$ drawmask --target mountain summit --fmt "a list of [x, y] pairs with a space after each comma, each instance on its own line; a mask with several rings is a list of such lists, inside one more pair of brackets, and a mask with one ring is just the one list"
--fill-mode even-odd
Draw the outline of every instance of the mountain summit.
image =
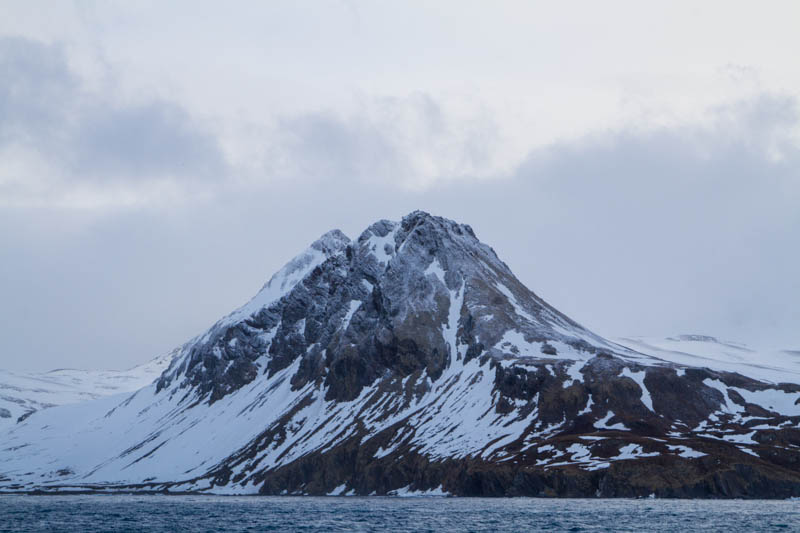
[[271, 375], [298, 361], [300, 368], [293, 381], [297, 387], [313, 381], [322, 383], [328, 400], [352, 400], [379, 377], [391, 374], [404, 377], [420, 372], [435, 382], [452, 363], [477, 357], [540, 356], [545, 353], [578, 360], [609, 345], [548, 305], [520, 283], [493, 250], [479, 241], [470, 227], [418, 211], [407, 216], [399, 223], [383, 220], [369, 226], [353, 244], [338, 229], [328, 233], [279, 271], [251, 302], [211, 328], [159, 382], [159, 391], [175, 381], [211, 392], [210, 403], [256, 379], [260, 365]]
[[800, 494], [800, 431], [800, 386], [760, 381], [740, 374], [672, 362], [663, 350], [654, 355], [605, 340], [562, 314], [521, 284], [490, 247], [480, 242], [469, 226], [417, 211], [397, 222], [378, 220], [352, 242], [337, 229], [324, 235], [272, 277], [252, 300], [177, 350], [171, 364], [155, 382], [132, 395], [49, 409], [30, 417], [0, 439], [0, 491], [116, 490], [283, 494], [392, 494], [413, 491], [470, 495], [785, 497]]

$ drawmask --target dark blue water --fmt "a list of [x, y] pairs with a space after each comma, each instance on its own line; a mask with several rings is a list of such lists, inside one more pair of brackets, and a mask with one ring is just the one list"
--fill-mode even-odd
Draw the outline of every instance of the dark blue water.
[[396, 533], [411, 531], [488, 531], [495, 532], [520, 531], [800, 531], [800, 501], [724, 501], [481, 499], [430, 498], [303, 498], [183, 496], [104, 496], [0, 496], [0, 532], [37, 531], [99, 532], [148, 531], [178, 532], [257, 531], [389, 531]]

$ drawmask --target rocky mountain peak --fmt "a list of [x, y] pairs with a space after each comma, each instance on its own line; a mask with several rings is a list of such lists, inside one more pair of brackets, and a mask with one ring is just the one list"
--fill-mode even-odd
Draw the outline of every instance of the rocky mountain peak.
[[358, 240], [359, 244], [376, 237], [384, 238], [391, 233], [391, 239], [396, 248], [400, 248], [408, 239], [427, 240], [434, 240], [439, 242], [450, 241], [460, 241], [464, 244], [481, 245], [471, 227], [465, 224], [461, 224], [445, 218], [431, 215], [423, 211], [415, 211], [402, 218], [400, 222], [381, 220], [373, 224], [362, 233]]
[[417, 229], [425, 228], [429, 231], [441, 231], [450, 234], [460, 236], [467, 234], [477, 241], [477, 239], [472, 229], [469, 225], [458, 223], [452, 220], [437, 216], [432, 215], [424, 211], [417, 210], [403, 217], [400, 225], [405, 233], [410, 233]]
[[[743, 365], [743, 350], [697, 336], [666, 340], [650, 352], [643, 341], [629, 341], [630, 349], [603, 339], [554, 309], [523, 285], [489, 247], [479, 241], [470, 227], [417, 210], [397, 222], [382, 220], [370, 225], [354, 243], [338, 230], [327, 233], [276, 273], [251, 301], [181, 348], [158, 382], [111, 406], [90, 407], [69, 418], [55, 408], [33, 416], [0, 441], [0, 490], [34, 491], [44, 486], [55, 490], [234, 491], [268, 494], [391, 494], [398, 491], [439, 489], [459, 495], [634, 496], [784, 497], [800, 495], [800, 384], [759, 382], [745, 374], [765, 365]], [[714, 370], [705, 367], [715, 353], [737, 363]], [[682, 345], [701, 346], [702, 358], [683, 352]], [[785, 354], [786, 369], [797, 365], [794, 356]], [[75, 451], [62, 444], [75, 441]]]
[[497, 359], [562, 355], [574, 358], [587, 356], [602, 348], [605, 342], [548, 305], [520, 283], [492, 249], [479, 241], [471, 227], [417, 210], [398, 222], [381, 220], [370, 225], [353, 244], [339, 229], [328, 232], [279, 271], [249, 303], [216, 324], [207, 334], [186, 346], [182, 363], [173, 365], [159, 383], [162, 388], [177, 380], [185, 387], [195, 387], [213, 402], [254, 380], [263, 371], [271, 375], [297, 363], [298, 370], [293, 379], [296, 388], [310, 382], [325, 382], [329, 398], [352, 399], [366, 386], [382, 376], [404, 377], [421, 372], [435, 380], [454, 362], [483, 356]]
[[360, 235], [356, 245], [364, 263], [370, 262], [367, 256], [372, 255], [383, 268], [379, 271], [388, 275], [390, 284], [397, 282], [398, 277], [403, 278], [403, 283], [410, 281], [409, 277], [425, 276], [432, 273], [441, 274], [445, 287], [454, 289], [470, 277], [495, 277], [499, 275], [512, 275], [506, 265], [500, 261], [492, 249], [479, 241], [471, 227], [445, 218], [431, 215], [423, 211], [414, 211], [398, 222], [382, 220], [372, 225]]
[[334, 229], [327, 232], [311, 244], [310, 248], [323, 252], [327, 256], [331, 256], [344, 250], [351, 241], [343, 232], [338, 229]]

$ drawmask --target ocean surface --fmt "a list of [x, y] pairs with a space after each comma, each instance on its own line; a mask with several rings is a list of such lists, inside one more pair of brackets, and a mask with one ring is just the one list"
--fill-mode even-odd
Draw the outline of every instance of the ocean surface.
[[370, 531], [412, 532], [473, 531], [509, 532], [548, 531], [800, 531], [800, 501], [617, 500], [472, 499], [450, 498], [262, 497], [82, 495], [68, 496], [30, 496], [4, 495], [0, 498], [0, 532], [40, 531], [99, 532], [153, 531], [162, 532], [273, 531], [289, 532]]

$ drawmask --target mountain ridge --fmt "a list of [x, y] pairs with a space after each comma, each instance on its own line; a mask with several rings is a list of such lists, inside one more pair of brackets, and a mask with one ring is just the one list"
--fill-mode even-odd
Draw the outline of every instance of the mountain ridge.
[[490, 247], [480, 242], [469, 226], [417, 211], [397, 222], [378, 220], [353, 241], [337, 230], [329, 232], [276, 273], [250, 302], [217, 322], [206, 333], [179, 347], [170, 365], [154, 383], [123, 399], [43, 411], [0, 438], [0, 491], [155, 491], [282, 494], [325, 494], [344, 491], [367, 495], [417, 490], [476, 496], [556, 496], [783, 497], [800, 495], [800, 476], [793, 465], [800, 460], [800, 385], [767, 383], [734, 373], [673, 362], [667, 349], [647, 354], [600, 337], [563, 314], [525, 287]]
[[76, 403], [120, 393], [132, 392], [146, 386], [160, 375], [168, 365], [172, 355], [167, 354], [122, 371], [110, 370], [86, 370], [71, 368], [61, 368], [43, 372], [15, 372], [0, 370], [0, 430], [9, 427], [21, 419], [25, 419], [39, 410], [61, 405]]

